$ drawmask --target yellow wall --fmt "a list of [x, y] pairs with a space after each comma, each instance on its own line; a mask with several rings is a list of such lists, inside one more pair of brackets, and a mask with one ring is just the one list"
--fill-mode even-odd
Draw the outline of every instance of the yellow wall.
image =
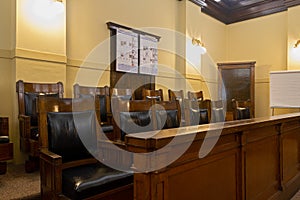
[[[201, 56], [197, 54], [195, 56], [199, 57], [199, 65], [197, 66], [193, 65], [188, 59], [187, 61], [186, 74], [187, 79], [195, 91], [202, 90], [204, 94], [204, 98], [215, 100], [219, 99], [218, 98], [217, 91], [217, 80], [218, 72], [216, 64], [217, 62], [222, 61], [226, 59], [226, 47], [227, 43], [226, 40], [227, 36], [226, 25], [210, 17], [205, 14], [201, 13], [201, 9], [196, 5], [190, 1], [187, 3], [186, 22], [186, 34], [189, 41], [193, 38], [200, 39], [204, 44], [207, 52]], [[191, 56], [187, 55], [186, 57], [188, 58]], [[189, 53], [187, 49], [187, 54]]]
[[299, 22], [300, 16], [300, 6], [296, 6], [298, 7], [293, 7], [288, 10], [288, 38], [287, 42], [288, 60], [288, 70], [299, 70], [300, 68], [300, 44], [298, 48], [294, 48], [294, 46], [297, 40], [300, 40], [300, 20]]
[[287, 70], [287, 64], [287, 11], [279, 13], [237, 23], [227, 26], [228, 34], [228, 61], [256, 61], [255, 72], [255, 106], [256, 104], [255, 113], [256, 117], [266, 116], [270, 114], [271, 110], [269, 107], [269, 72], [279, 70]]
[[15, 43], [15, 25], [14, 21], [15, 17], [15, 2], [10, 0], [2, 0], [0, 3], [0, 28], [1, 26], [0, 33], [1, 37], [0, 38], [0, 76], [1, 74], [0, 83], [0, 90], [1, 94], [0, 107], [0, 117], [9, 117], [9, 136], [11, 141], [15, 141], [15, 138], [18, 133], [15, 132], [13, 120], [12, 121], [13, 116], [14, 104], [12, 103], [15, 96], [14, 87], [13, 88], [14, 82], [14, 76], [13, 59], [12, 61], [13, 55], [12, 50]]
[[[116, 0], [106, 1], [90, 0], [89, 3], [82, 1], [69, 1], [67, 7], [67, 54], [68, 58], [67, 71], [67, 81], [68, 85], [67, 94], [71, 96], [73, 83], [78, 82], [74, 68], [79, 66], [90, 67], [90, 61], [92, 50], [97, 51], [99, 56], [105, 57], [94, 62], [97, 66], [90, 70], [91, 77], [95, 69], [100, 71], [101, 76], [108, 75], [104, 70], [108, 68], [109, 64], [109, 60], [104, 58], [109, 58], [109, 42], [110, 32], [106, 24], [109, 21], [137, 29], [141, 29], [147, 32], [161, 36], [159, 44], [159, 64], [170, 68], [170, 70], [174, 69], [176, 56], [174, 55], [175, 33], [177, 29], [181, 26], [178, 22], [178, 15], [183, 17], [185, 13], [180, 13], [185, 7], [185, 1], [181, 2], [172, 0], [157, 0], [151, 1], [129, 0], [122, 1]], [[171, 87], [175, 84], [174, 79], [174, 73], [166, 74], [159, 73], [157, 79], [157, 83], [163, 82], [163, 85], [167, 85]], [[109, 85], [109, 78], [106, 79], [105, 85]], [[101, 47], [105, 47], [105, 50], [101, 50]], [[85, 84], [84, 81], [79, 84]], [[84, 62], [87, 58], [88, 62]], [[167, 33], [172, 33], [172, 36]], [[88, 83], [90, 80], [86, 80]]]
[[10, 126], [10, 137], [14, 145], [14, 163], [22, 163], [26, 157], [20, 152], [19, 147], [18, 112], [18, 107], [15, 82], [21, 79], [27, 82], [54, 82], [61, 81], [64, 83], [66, 79], [66, 33], [65, 12], [59, 15], [52, 16], [52, 18], [47, 18], [54, 13], [46, 12], [41, 13], [38, 17], [34, 11], [35, 3], [46, 1], [44, 0], [35, 1], [33, 0], [2, 0], [0, 3], [0, 24], [1, 28], [0, 47], [0, 75], [1, 73], [0, 88], [1, 94], [6, 93], [1, 97], [0, 112], [0, 116], [9, 116]]
[[[16, 45], [17, 49], [24, 49], [36, 51], [41, 52], [52, 53], [60, 55], [65, 56], [66, 52], [65, 31], [66, 33], [65, 24], [65, 17], [64, 13], [59, 14], [55, 15], [50, 5], [46, 5], [44, 9], [42, 2], [47, 3], [47, 0], [17, 0], [17, 41]], [[41, 6], [38, 3], [40, 2]]]
[[[109, 60], [104, 58], [109, 57], [109, 40], [110, 32], [107, 27], [106, 23], [110, 21], [133, 28], [140, 29], [161, 36], [159, 43], [159, 72], [156, 79], [157, 87], [178, 90], [187, 88], [184, 83], [186, 77], [191, 87], [189, 90], [199, 90], [203, 88], [207, 88], [207, 84], [216, 91], [216, 74], [211, 78], [211, 72], [205, 81], [198, 73], [210, 71], [210, 67], [216, 69], [215, 62], [219, 60], [224, 60], [226, 55], [226, 50], [218, 46], [226, 46], [226, 26], [214, 19], [202, 13], [199, 7], [189, 1], [158, 0], [152, 1], [119, 1], [115, 0], [103, 2], [103, 1], [92, 0], [88, 3], [81, 1], [70, 1], [67, 5], [67, 54], [68, 58], [67, 71], [67, 95], [72, 96], [72, 87], [75, 82], [79, 82], [76, 77], [78, 74], [75, 68], [82, 67], [90, 68], [91, 77], [97, 69], [102, 76], [108, 73], [104, 71], [109, 67]], [[185, 46], [186, 38], [192, 37], [202, 38], [207, 46], [208, 54], [204, 56], [201, 62], [203, 66], [201, 70], [197, 72], [184, 62], [186, 57]], [[91, 80], [87, 77], [87, 80], [81, 82], [81, 84], [91, 84]], [[213, 96], [206, 89], [205, 94], [206, 98]], [[103, 58], [90, 59], [96, 55]], [[109, 79], [103, 79], [107, 81], [104, 85], [109, 85]], [[93, 84], [101, 85], [97, 82]], [[100, 49], [104, 46], [104, 50]]]

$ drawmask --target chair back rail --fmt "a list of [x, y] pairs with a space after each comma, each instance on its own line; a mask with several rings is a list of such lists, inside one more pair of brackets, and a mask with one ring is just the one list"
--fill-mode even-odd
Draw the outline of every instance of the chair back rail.
[[162, 101], [164, 100], [163, 95], [163, 90], [161, 89], [155, 90], [151, 90], [143, 88], [142, 92], [142, 96], [143, 100], [145, 100], [150, 99], [150, 100], [154, 98], [158, 100], [158, 101]]
[[52, 83], [42, 83], [24, 82], [23, 80], [19, 80], [16, 84], [16, 92], [18, 93], [19, 113], [20, 114], [25, 115], [25, 104], [24, 93], [39, 93], [50, 94], [57, 93], [59, 97], [59, 98], [63, 98], [64, 92], [63, 84], [62, 82]]
[[74, 112], [89, 110], [95, 110], [96, 116], [98, 120], [100, 114], [96, 112], [99, 110], [99, 101], [95, 98], [59, 98], [61, 99], [50, 97], [44, 97], [42, 96], [38, 98], [38, 107], [40, 138], [40, 147], [41, 149], [46, 148], [46, 150], [49, 146], [48, 141], [48, 132], [47, 113], [50, 112]]
[[[114, 99], [113, 103], [114, 123], [114, 127], [115, 133], [117, 137], [123, 140], [124, 139], [122, 125], [124, 129], [124, 125], [121, 124], [121, 121], [124, 122], [124, 113], [129, 113], [127, 117], [134, 117], [133, 121], [138, 120], [136, 121], [143, 120], [147, 120], [146, 118], [150, 117], [150, 122], [145, 129], [146, 131], [160, 129], [166, 127], [171, 126], [176, 124], [176, 127], [180, 126], [181, 112], [180, 105], [178, 100], [174, 101], [166, 101], [144, 100], [126, 100]], [[164, 123], [169, 123], [169, 125], [163, 124], [162, 125], [160, 116], [164, 115], [168, 118], [171, 114], [172, 111], [174, 111], [173, 118], [175, 114], [175, 119], [170, 119]], [[148, 111], [149, 117], [145, 116], [145, 112], [147, 116]], [[129, 114], [135, 113], [137, 116]], [[144, 130], [141, 127], [140, 131]], [[136, 125], [141, 126], [140, 123]], [[122, 119], [119, 117], [122, 115]], [[138, 118], [141, 117], [141, 119]], [[164, 119], [167, 120], [169, 119]]]
[[188, 91], [188, 99], [193, 100], [201, 100], [199, 101], [204, 100], [203, 93], [203, 91]]
[[185, 99], [184, 98], [184, 94], [183, 90], [176, 91], [174, 90], [168, 89], [168, 93], [169, 99], [170, 101], [182, 99], [181, 100]]

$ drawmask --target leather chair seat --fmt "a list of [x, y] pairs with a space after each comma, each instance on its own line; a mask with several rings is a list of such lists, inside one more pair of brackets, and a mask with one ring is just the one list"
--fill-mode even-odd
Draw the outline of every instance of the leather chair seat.
[[81, 199], [107, 191], [133, 182], [133, 174], [128, 172], [122, 172], [105, 166], [100, 163], [96, 163], [98, 164], [93, 164], [81, 166], [63, 170], [62, 175], [63, 188], [62, 189], [64, 194], [68, 197], [72, 199]]
[[0, 144], [7, 143], [9, 143], [9, 137], [7, 136], [0, 136]]
[[140, 112], [120, 112], [120, 120], [121, 136], [121, 140], [124, 140], [124, 138], [126, 134], [143, 132], [150, 131], [154, 130], [153, 129], [152, 127], [153, 127], [151, 120], [151, 112], [146, 111], [142, 111]]

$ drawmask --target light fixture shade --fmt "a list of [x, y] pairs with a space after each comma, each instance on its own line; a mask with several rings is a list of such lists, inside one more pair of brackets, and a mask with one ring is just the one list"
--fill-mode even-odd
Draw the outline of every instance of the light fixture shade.
[[294, 48], [297, 48], [300, 43], [300, 40], [297, 40], [295, 44], [294, 43]]
[[64, 5], [61, 0], [57, 0], [53, 2], [52, 6], [53, 12], [57, 15], [62, 14], [64, 11]]

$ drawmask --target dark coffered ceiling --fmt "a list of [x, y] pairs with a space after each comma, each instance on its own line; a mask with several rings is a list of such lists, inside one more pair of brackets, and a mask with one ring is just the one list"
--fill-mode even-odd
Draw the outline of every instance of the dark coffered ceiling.
[[214, 0], [189, 0], [202, 7], [202, 12], [203, 12], [209, 15], [226, 24], [229, 24], [246, 20], [267, 15], [279, 12], [286, 11], [290, 7], [300, 5], [300, 0], [221, 0], [218, 2]]

